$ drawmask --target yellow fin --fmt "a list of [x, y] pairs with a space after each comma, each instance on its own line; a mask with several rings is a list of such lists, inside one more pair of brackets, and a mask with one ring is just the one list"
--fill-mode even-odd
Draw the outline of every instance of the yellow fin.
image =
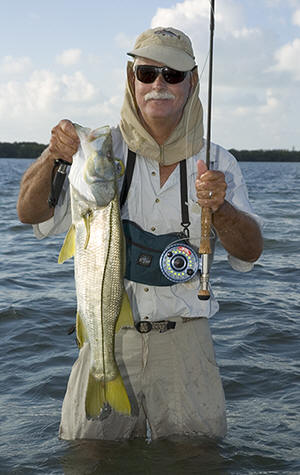
[[92, 215], [92, 212], [88, 212], [85, 216], [83, 216], [84, 221], [86, 230], [86, 238], [84, 246], [84, 249], [86, 249], [88, 245], [90, 238], [90, 223]]
[[77, 311], [76, 320], [76, 331], [78, 347], [81, 349], [84, 343], [87, 339], [87, 336], [85, 328], [83, 323], [78, 312]]
[[88, 418], [94, 418], [99, 417], [106, 403], [117, 412], [129, 415], [131, 414], [131, 407], [125, 387], [120, 374], [115, 379], [104, 384], [103, 381], [97, 380], [90, 372], [88, 383], [85, 406], [86, 410], [86, 414]]
[[75, 226], [72, 224], [64, 240], [58, 259], [58, 263], [61, 264], [65, 261], [74, 256], [75, 252]]
[[117, 412], [130, 415], [131, 413], [131, 406], [128, 397], [121, 375], [119, 374], [116, 379], [113, 380], [106, 383], [106, 398], [109, 405]]
[[118, 319], [116, 325], [115, 332], [117, 333], [122, 327], [126, 326], [130, 326], [130, 327], [134, 326], [134, 321], [130, 304], [128, 296], [126, 291], [124, 289], [121, 308]]

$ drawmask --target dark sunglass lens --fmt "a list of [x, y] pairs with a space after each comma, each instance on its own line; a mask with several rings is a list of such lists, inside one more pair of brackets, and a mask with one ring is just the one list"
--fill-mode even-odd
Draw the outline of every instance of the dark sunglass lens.
[[155, 67], [148, 66], [150, 67], [144, 66], [138, 66], [136, 69], [136, 75], [138, 80], [144, 83], [150, 83], [154, 82], [157, 76], [158, 75]]
[[181, 82], [185, 79], [186, 75], [186, 72], [174, 70], [170, 68], [166, 68], [164, 69], [163, 70], [163, 76], [166, 81], [167, 82], [171, 84], [176, 84]]

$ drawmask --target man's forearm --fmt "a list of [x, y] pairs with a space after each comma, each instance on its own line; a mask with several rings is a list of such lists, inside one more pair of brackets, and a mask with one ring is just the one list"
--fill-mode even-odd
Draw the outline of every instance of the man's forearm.
[[221, 207], [212, 215], [212, 223], [224, 248], [228, 251], [228, 253], [242, 260], [250, 262], [255, 262], [261, 254], [263, 249], [263, 238], [258, 224], [251, 216], [237, 209], [229, 203], [226, 200]]
[[48, 220], [53, 214], [53, 209], [49, 208], [48, 203], [48, 198], [51, 186], [52, 173], [54, 162], [49, 153], [48, 149], [45, 149], [41, 156], [31, 165], [22, 178], [17, 206], [18, 215], [21, 222], [31, 224], [35, 224]]

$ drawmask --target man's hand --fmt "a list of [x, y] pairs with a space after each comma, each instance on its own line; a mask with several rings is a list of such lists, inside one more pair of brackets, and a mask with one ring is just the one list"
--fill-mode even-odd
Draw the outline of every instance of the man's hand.
[[25, 223], [36, 224], [47, 220], [52, 217], [54, 212], [53, 208], [49, 208], [48, 202], [48, 198], [51, 187], [54, 159], [62, 159], [72, 164], [72, 157], [77, 151], [80, 142], [74, 126], [72, 122], [68, 120], [62, 120], [52, 129], [50, 142], [48, 146], [43, 152], [41, 156], [35, 161], [25, 173], [22, 179], [17, 207], [20, 220]]
[[48, 148], [48, 152], [51, 159], [56, 159], [60, 158], [69, 162], [72, 163], [72, 156], [77, 152], [79, 144], [79, 138], [77, 134], [76, 130], [72, 122], [68, 120], [62, 120], [51, 130], [51, 137], [50, 142]]
[[255, 262], [259, 257], [263, 248], [263, 241], [260, 229], [257, 223], [251, 216], [236, 208], [231, 204], [225, 200], [226, 190], [227, 187], [224, 174], [220, 171], [208, 170], [204, 162], [199, 160], [197, 164], [198, 168], [198, 172], [196, 180], [196, 189], [199, 205], [204, 208], [209, 208], [213, 211], [212, 219], [212, 223], [224, 248], [232, 255], [244, 261], [251, 262]]
[[198, 168], [198, 171], [195, 185], [198, 199], [198, 204], [202, 207], [210, 208], [214, 214], [223, 204], [225, 199], [227, 186], [224, 173], [220, 172], [221, 171], [207, 170], [205, 163], [200, 159], [197, 164]]

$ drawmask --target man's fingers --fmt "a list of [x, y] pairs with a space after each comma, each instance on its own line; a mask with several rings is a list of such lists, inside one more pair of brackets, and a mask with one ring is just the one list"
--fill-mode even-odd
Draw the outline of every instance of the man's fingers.
[[198, 172], [197, 175], [197, 179], [200, 179], [201, 175], [207, 171], [207, 167], [203, 160], [198, 160], [197, 165]]
[[226, 190], [227, 186], [224, 175], [221, 171], [208, 170], [201, 175], [196, 181], [196, 190], [197, 194], [198, 202], [201, 207], [210, 207], [214, 213], [223, 203], [226, 195]]
[[76, 141], [79, 141], [79, 139], [75, 128], [73, 124], [70, 120], [64, 119], [60, 121], [58, 125], [60, 129], [64, 132], [65, 135], [70, 137], [71, 138]]
[[78, 148], [79, 144], [79, 138], [75, 128], [71, 121], [67, 120], [62, 120], [51, 130], [51, 137], [49, 147], [49, 149], [54, 158], [61, 158], [70, 162], [72, 162], [72, 157], [76, 152]]

